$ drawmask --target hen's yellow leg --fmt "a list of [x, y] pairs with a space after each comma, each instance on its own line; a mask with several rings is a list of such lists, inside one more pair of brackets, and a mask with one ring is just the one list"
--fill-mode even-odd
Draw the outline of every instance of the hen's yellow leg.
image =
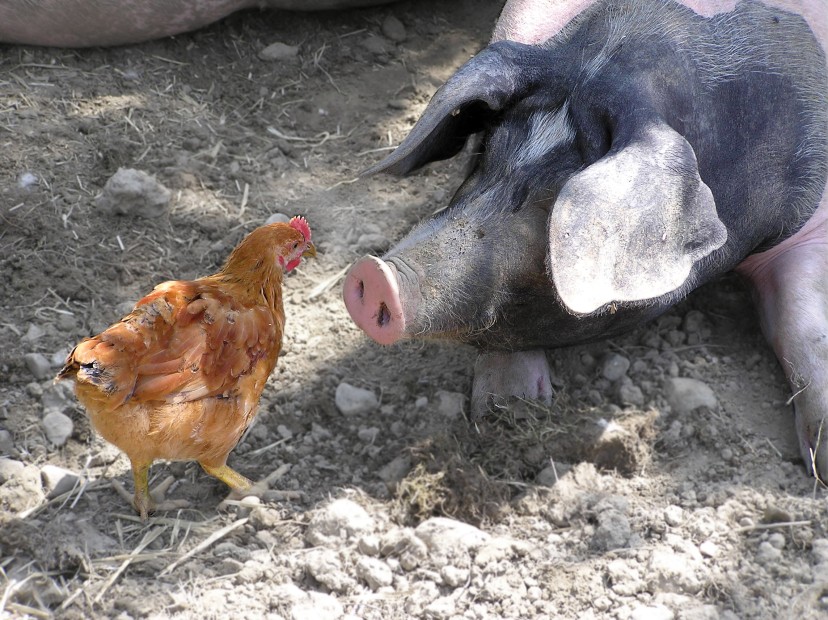
[[127, 501], [131, 503], [139, 514], [142, 521], [146, 521], [149, 515], [157, 510], [175, 510], [190, 507], [188, 500], [168, 500], [164, 497], [166, 492], [174, 483], [176, 478], [169, 476], [154, 488], [152, 493], [149, 489], [149, 472], [152, 462], [136, 462], [131, 460], [135, 491], [132, 497], [116, 479], [112, 481], [113, 488]]
[[235, 491], [242, 494], [251, 490], [254, 485], [251, 481], [225, 464], [223, 465], [214, 467], [200, 461], [201, 467], [210, 475], [222, 481]]

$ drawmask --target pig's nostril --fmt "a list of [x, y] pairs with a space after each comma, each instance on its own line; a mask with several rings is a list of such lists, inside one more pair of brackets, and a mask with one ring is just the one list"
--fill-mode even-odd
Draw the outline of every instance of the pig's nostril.
[[364, 285], [364, 281], [360, 280], [358, 284], [357, 292], [359, 299], [363, 299], [364, 295], [365, 286]]
[[383, 327], [390, 322], [390, 313], [384, 301], [380, 306], [377, 318], [377, 323], [379, 327]]

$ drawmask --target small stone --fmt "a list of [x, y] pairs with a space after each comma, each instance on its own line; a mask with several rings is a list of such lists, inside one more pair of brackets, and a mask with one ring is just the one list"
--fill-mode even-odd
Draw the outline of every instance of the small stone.
[[72, 407], [74, 396], [71, 382], [65, 381], [52, 383], [44, 387], [41, 396], [41, 404], [44, 412], [56, 411], [60, 412], [64, 412]]
[[659, 605], [653, 606], [642, 606], [634, 608], [630, 614], [630, 620], [673, 620], [675, 616], [673, 612], [666, 607]]
[[62, 367], [70, 351], [67, 347], [59, 350], [52, 354], [50, 358], [50, 362], [53, 368], [58, 368]]
[[344, 415], [348, 416], [361, 414], [370, 412], [376, 409], [379, 404], [378, 399], [372, 391], [356, 387], [342, 381], [336, 389], [335, 398], [335, 403], [338, 410]]
[[465, 394], [441, 390], [436, 393], [437, 403], [437, 410], [441, 417], [446, 420], [453, 420], [458, 419], [463, 415], [466, 398]]
[[816, 564], [828, 563], [828, 538], [818, 538], [813, 540], [812, 545], [812, 550], [811, 552], [814, 558]]
[[7, 455], [12, 455], [15, 451], [14, 445], [13, 438], [10, 432], [4, 429], [0, 431], [0, 456]]
[[298, 59], [299, 46], [292, 46], [282, 42], [274, 42], [263, 49], [258, 53], [258, 57], [262, 60], [269, 61], [294, 61]]
[[361, 579], [374, 591], [378, 590], [379, 588], [391, 585], [393, 581], [393, 574], [388, 564], [379, 559], [368, 557], [363, 557], [357, 562], [356, 569], [357, 577]]
[[357, 434], [358, 438], [364, 443], [369, 444], [374, 444], [381, 430], [377, 427], [363, 427], [359, 429]]
[[45, 415], [42, 421], [42, 425], [46, 436], [50, 443], [58, 447], [63, 446], [71, 436], [74, 429], [72, 419], [60, 412], [56, 411], [51, 411]]
[[699, 551], [703, 556], [711, 558], [715, 558], [719, 553], [719, 549], [717, 545], [711, 541], [707, 540], [709, 541], [705, 541], [699, 545]]
[[380, 549], [380, 542], [378, 537], [374, 535], [365, 535], [360, 537], [357, 543], [357, 547], [362, 554], [369, 556], [374, 557], [379, 555]]
[[63, 468], [53, 465], [44, 465], [41, 469], [40, 473], [47, 499], [50, 499], [72, 490], [80, 480], [79, 474]]
[[390, 99], [387, 103], [388, 107], [392, 109], [399, 110], [407, 110], [411, 106], [410, 102], [406, 99]]
[[293, 432], [286, 426], [282, 424], [278, 424], [276, 430], [281, 438], [285, 440], [289, 440], [293, 438]]
[[664, 520], [669, 526], [674, 527], [680, 526], [684, 519], [684, 511], [680, 506], [674, 505], [670, 505], [664, 511]]
[[696, 310], [691, 310], [684, 315], [683, 324], [683, 330], [689, 334], [700, 332], [704, 323], [706, 320], [705, 314], [703, 312]]
[[374, 528], [374, 521], [364, 508], [358, 504], [348, 499], [339, 499], [317, 512], [308, 525], [306, 532], [306, 539], [313, 545], [322, 545], [328, 542], [334, 542], [371, 532]]
[[129, 214], [147, 218], [155, 218], [161, 216], [166, 210], [171, 198], [171, 192], [152, 176], [140, 170], [125, 168], [119, 168], [117, 172], [108, 180], [101, 194], [96, 198], [95, 203], [102, 211], [112, 214]]
[[478, 548], [490, 539], [490, 535], [471, 525], [445, 517], [433, 517], [419, 524], [415, 529], [415, 533], [427, 546], [429, 550], [444, 552], [449, 549], [473, 550]]
[[670, 549], [660, 548], [653, 551], [648, 564], [647, 577], [654, 591], [660, 591], [664, 590], [671, 591], [675, 589], [681, 592], [695, 593], [699, 591], [701, 584], [696, 574], [696, 566], [700, 562], [683, 553], [678, 553]]
[[415, 404], [415, 408], [419, 409], [423, 409], [427, 407], [429, 403], [429, 399], [425, 396], [421, 396], [416, 399]]
[[362, 40], [361, 44], [364, 49], [373, 54], [379, 56], [389, 54], [390, 49], [386, 39], [380, 36], [374, 35], [370, 35]]
[[381, 27], [381, 31], [384, 36], [396, 43], [400, 43], [406, 41], [407, 35], [405, 27], [399, 19], [392, 15], [388, 15], [383, 21]]
[[779, 532], [774, 532], [769, 535], [768, 539], [768, 543], [775, 548], [780, 550], [785, 548], [786, 542], [785, 535]]
[[306, 594], [308, 600], [293, 605], [290, 611], [290, 620], [338, 620], [342, 617], [343, 611], [343, 607], [336, 598], [329, 594], [318, 592], [311, 592]]
[[760, 543], [756, 556], [758, 561], [764, 564], [774, 564], [780, 561], [782, 556], [782, 552], [767, 541], [764, 541]]
[[385, 465], [377, 473], [378, 477], [386, 484], [390, 492], [395, 492], [398, 485], [405, 477], [411, 469], [412, 464], [410, 455], [401, 455]]
[[24, 463], [17, 460], [6, 458], [0, 458], [0, 485], [4, 484], [9, 480], [13, 479], [20, 475], [26, 467]]
[[273, 213], [265, 220], [264, 224], [267, 225], [275, 223], [288, 223], [291, 219], [289, 216], [282, 213]]
[[49, 377], [52, 373], [51, 365], [46, 357], [39, 353], [29, 353], [24, 355], [24, 361], [28, 369], [35, 378], [41, 380]]
[[701, 381], [690, 378], [675, 377], [666, 380], [664, 390], [665, 396], [673, 411], [680, 414], [688, 413], [700, 407], [706, 407], [712, 410], [717, 409], [718, 403], [715, 393], [709, 386]]
[[304, 556], [304, 568], [317, 581], [333, 591], [338, 592], [346, 592], [354, 585], [354, 581], [344, 572], [337, 552], [331, 549], [321, 548], [311, 550]]
[[555, 486], [571, 469], [571, 465], [567, 463], [555, 463], [546, 467], [538, 473], [535, 480], [536, 484], [549, 487]]
[[354, 249], [359, 253], [381, 252], [388, 248], [390, 241], [385, 235], [380, 234], [366, 233], [359, 236]]
[[23, 335], [21, 339], [22, 341], [31, 343], [41, 338], [45, 333], [43, 329], [39, 326], [33, 323], [30, 323], [27, 330], [26, 334]]
[[423, 617], [436, 620], [447, 620], [455, 614], [456, 606], [456, 600], [450, 596], [444, 596], [436, 599], [427, 605], [423, 611]]
[[626, 374], [630, 366], [630, 359], [616, 353], [610, 353], [605, 356], [602, 367], [601, 373], [603, 377], [609, 381], [616, 381]]
[[680, 611], [679, 620], [718, 620], [722, 617], [715, 605], [702, 605], [700, 606], [679, 609]]
[[640, 407], [644, 404], [645, 398], [641, 388], [634, 384], [629, 377], [624, 376], [620, 379], [618, 387], [618, 397], [621, 404], [626, 405], [631, 405]]
[[440, 573], [441, 576], [445, 585], [455, 588], [464, 585], [468, 582], [470, 574], [469, 569], [461, 568], [451, 565], [446, 565], [441, 568]]
[[604, 551], [625, 547], [628, 543], [632, 534], [631, 527], [628, 518], [620, 512], [611, 508], [602, 512], [598, 516], [598, 525], [595, 530], [591, 543], [592, 548]]

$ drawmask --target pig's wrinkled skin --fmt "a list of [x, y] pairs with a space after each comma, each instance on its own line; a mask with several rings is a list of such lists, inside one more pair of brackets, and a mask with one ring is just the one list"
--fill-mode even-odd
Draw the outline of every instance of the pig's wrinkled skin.
[[114, 0], [1, 0], [0, 5], [0, 42], [59, 47], [82, 47], [118, 45], [141, 42], [194, 30], [212, 23], [242, 9], [261, 8], [313, 11], [369, 6], [388, 3], [394, 0], [140, 0], [125, 2]]
[[493, 396], [516, 395], [551, 402], [551, 384], [544, 349], [602, 338], [631, 328], [663, 312], [696, 287], [733, 268], [752, 282], [764, 330], [790, 381], [801, 453], [810, 473], [828, 480], [828, 164], [828, 78], [826, 72], [828, 13], [822, 0], [715, 1], [687, 0], [682, 4], [627, 0], [509, 0], [496, 26], [491, 45], [467, 63], [440, 89], [398, 150], [368, 171], [403, 174], [458, 153], [469, 135], [483, 133], [472, 171], [445, 211], [420, 224], [384, 257], [360, 259], [347, 275], [343, 293], [351, 317], [374, 339], [384, 344], [411, 337], [450, 338], [479, 347], [472, 393], [472, 415], [484, 414]]

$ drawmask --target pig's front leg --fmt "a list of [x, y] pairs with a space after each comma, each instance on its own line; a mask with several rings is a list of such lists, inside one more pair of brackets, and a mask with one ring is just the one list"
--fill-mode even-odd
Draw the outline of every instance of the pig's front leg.
[[788, 378], [793, 394], [792, 398], [801, 453], [809, 472], [824, 483], [828, 483], [828, 209], [825, 203], [801, 231], [775, 248], [762, 254], [751, 256], [738, 269], [751, 280], [757, 298], [763, 330], [774, 350]]
[[496, 406], [506, 398], [515, 397], [538, 401], [547, 405], [551, 404], [553, 392], [551, 384], [550, 369], [543, 349], [510, 353], [496, 352], [480, 354], [475, 363], [471, 403], [471, 420], [478, 420], [488, 412], [491, 406]]

